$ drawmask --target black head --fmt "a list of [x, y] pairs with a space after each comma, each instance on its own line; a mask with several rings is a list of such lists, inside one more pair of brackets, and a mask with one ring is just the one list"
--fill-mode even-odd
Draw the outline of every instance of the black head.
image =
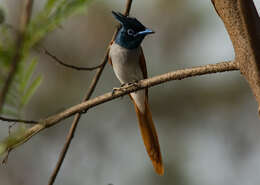
[[139, 46], [145, 37], [146, 35], [154, 33], [153, 31], [147, 28], [135, 18], [129, 17], [127, 17], [118, 12], [117, 13], [113, 11], [112, 12], [113, 16], [119, 21], [122, 26], [122, 27], [119, 31], [117, 36], [116, 37], [115, 42], [121, 46], [126, 48], [129, 49], [134, 49], [138, 47], [140, 47]]

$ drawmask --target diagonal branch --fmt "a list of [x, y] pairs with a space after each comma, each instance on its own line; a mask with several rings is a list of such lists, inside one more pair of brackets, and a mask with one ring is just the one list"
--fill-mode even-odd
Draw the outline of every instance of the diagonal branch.
[[[65, 143], [59, 156], [58, 162], [57, 163], [51, 176], [49, 180], [48, 185], [53, 185], [61, 166], [63, 162], [69, 147], [73, 138], [78, 124], [81, 117], [81, 113], [79, 111], [75, 116], [70, 129], [67, 135], [67, 138]], [[84, 98], [83, 97], [83, 102], [89, 100], [94, 91], [102, 73], [105, 66], [107, 62], [109, 53], [109, 45], [108, 47], [105, 56], [100, 66], [94, 76], [90, 86]], [[126, 8], [124, 13], [125, 15], [129, 15], [132, 3], [132, 0], [127, 0]], [[114, 41], [116, 35], [119, 29], [119, 26], [118, 26], [113, 35], [111, 42]], [[86, 112], [87, 110], [88, 109], [83, 110]]]
[[71, 107], [62, 112], [55, 115], [49, 117], [41, 121], [37, 124], [30, 128], [21, 135], [17, 137], [15, 142], [12, 143], [5, 147], [6, 151], [10, 150], [24, 143], [32, 137], [41, 131], [45, 129], [53, 126], [65, 119], [66, 119], [78, 113], [88, 110], [88, 109], [104, 103], [125, 95], [135, 91], [149, 87], [155, 86], [170, 81], [177, 80], [181, 80], [186, 78], [198, 76], [215, 73], [222, 72], [230, 71], [239, 70], [238, 63], [231, 61], [227, 62], [223, 62], [219, 63], [185, 69], [170, 72], [150, 78], [146, 79], [140, 81], [134, 85], [128, 85], [114, 92], [110, 92], [89, 100], [77, 105]]
[[21, 17], [20, 24], [20, 28], [18, 32], [18, 37], [16, 43], [16, 48], [14, 56], [12, 60], [10, 70], [5, 83], [1, 92], [0, 93], [0, 113], [2, 110], [2, 108], [5, 102], [5, 99], [11, 84], [17, 69], [19, 63], [22, 58], [22, 51], [24, 40], [26, 29], [27, 26], [30, 20], [32, 10], [33, 0], [25, 0], [23, 6], [23, 11]]

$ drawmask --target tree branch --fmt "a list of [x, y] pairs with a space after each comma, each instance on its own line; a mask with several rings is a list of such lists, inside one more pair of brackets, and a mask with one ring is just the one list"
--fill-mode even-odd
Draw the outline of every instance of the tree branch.
[[2, 110], [2, 108], [5, 102], [5, 99], [11, 84], [14, 77], [19, 63], [22, 58], [22, 51], [24, 40], [24, 39], [26, 28], [30, 20], [32, 10], [33, 0], [25, 0], [23, 6], [23, 11], [21, 17], [20, 24], [20, 28], [18, 32], [18, 37], [16, 43], [16, 51], [13, 58], [9, 73], [7, 77], [6, 81], [1, 92], [0, 93], [0, 113]]
[[17, 122], [27, 124], [34, 124], [38, 123], [38, 121], [30, 120], [24, 120], [20, 119], [8, 118], [0, 116], [0, 120], [2, 121], [11, 122]]
[[[73, 138], [78, 124], [81, 117], [81, 113], [79, 111], [75, 116], [70, 128], [69, 132], [68, 132], [66, 141], [59, 156], [58, 162], [57, 162], [53, 172], [49, 180], [48, 185], [53, 185], [61, 166], [63, 162], [69, 147]], [[101, 64], [96, 73], [85, 96], [84, 97], [82, 102], [89, 100], [94, 91], [102, 73], [105, 66], [107, 62], [109, 53], [109, 49], [110, 45], [109, 45], [106, 51], [106, 53], [101, 63]], [[132, 0], [127, 0], [126, 8], [124, 13], [126, 16], [129, 15], [132, 3]], [[112, 37], [111, 42], [114, 41], [116, 35], [119, 29], [119, 26], [117, 26], [117, 28], [114, 33]], [[88, 110], [86, 109], [83, 111], [85, 112]]]
[[73, 115], [89, 109], [96, 106], [112, 100], [130, 93], [135, 91], [149, 87], [155, 86], [166, 82], [176, 80], [180, 80], [191, 77], [214, 73], [230, 71], [239, 70], [238, 62], [223, 62], [215, 64], [211, 64], [203, 66], [179, 70], [170, 72], [150, 78], [146, 79], [140, 81], [134, 85], [129, 85], [125, 86], [114, 92], [110, 92], [89, 100], [77, 105], [71, 107], [62, 112], [55, 115], [49, 117], [41, 121], [37, 124], [30, 128], [17, 138], [16, 142], [14, 142], [7, 146], [5, 145], [6, 151], [10, 150], [24, 143], [32, 137], [41, 131], [47, 128], [51, 127], [55, 125], [61, 121]]
[[90, 67], [80, 67], [73, 65], [67, 64], [65, 63], [57, 57], [49, 52], [48, 50], [44, 48], [44, 53], [49, 56], [55, 61], [61, 65], [72, 69], [79, 70], [84, 70], [89, 71], [97, 69], [101, 67], [102, 65], [103, 64], [96, 65], [98, 66]]

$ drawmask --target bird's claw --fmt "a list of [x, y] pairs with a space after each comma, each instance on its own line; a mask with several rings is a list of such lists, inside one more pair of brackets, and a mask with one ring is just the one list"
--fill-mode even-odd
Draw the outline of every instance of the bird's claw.
[[138, 81], [137, 80], [132, 82], [130, 82], [123, 85], [128, 85], [130, 87], [138, 87]]
[[114, 95], [116, 91], [121, 91], [122, 92], [125, 90], [122, 88], [126, 86], [133, 87], [131, 86], [138, 87], [137, 82], [139, 81], [134, 81], [132, 82], [124, 83], [119, 86], [121, 87], [116, 87], [112, 89], [112, 95]]
[[123, 91], [121, 87], [114, 87], [112, 90], [112, 95], [114, 95], [116, 91]]

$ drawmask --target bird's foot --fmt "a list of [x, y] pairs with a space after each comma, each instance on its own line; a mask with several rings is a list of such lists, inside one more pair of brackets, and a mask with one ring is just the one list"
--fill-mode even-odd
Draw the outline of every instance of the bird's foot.
[[133, 87], [138, 87], [138, 80], [124, 84], [122, 85], [126, 86]]
[[112, 95], [114, 95], [116, 91], [124, 91], [120, 88], [122, 87], [114, 87], [112, 90]]
[[124, 90], [123, 86], [124, 88], [126, 86], [133, 87], [131, 86], [138, 87], [138, 80], [135, 81], [121, 84], [120, 87], [114, 87], [112, 90], [112, 94], [113, 96], [116, 91], [119, 91], [123, 92]]
[[114, 87], [112, 90], [112, 95], [114, 95], [116, 91], [120, 91], [123, 92], [124, 91], [122, 87], [123, 87], [127, 84], [123, 83], [125, 84], [121, 84], [120, 87]]

